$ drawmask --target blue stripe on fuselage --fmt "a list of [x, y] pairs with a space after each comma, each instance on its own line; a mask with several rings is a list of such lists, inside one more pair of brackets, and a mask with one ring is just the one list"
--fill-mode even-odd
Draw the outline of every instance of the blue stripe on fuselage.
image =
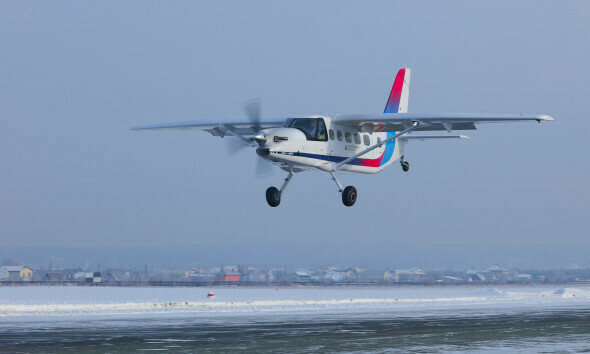
[[[273, 152], [282, 155], [287, 155], [303, 157], [321, 160], [324, 161], [336, 163], [340, 163], [349, 157], [325, 155], [297, 152]], [[393, 155], [395, 147], [396, 139], [387, 143], [385, 149], [383, 156], [380, 162], [379, 166], [365, 166], [368, 167], [381, 167], [391, 159]], [[363, 161], [368, 160], [377, 160], [375, 159], [368, 159], [358, 158], [348, 163], [350, 165], [364, 166]], [[391, 133], [387, 132], [387, 139], [396, 134], [395, 132]]]

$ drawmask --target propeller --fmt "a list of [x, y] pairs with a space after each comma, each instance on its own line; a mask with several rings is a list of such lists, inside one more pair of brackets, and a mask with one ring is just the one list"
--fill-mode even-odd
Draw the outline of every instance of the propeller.
[[248, 146], [240, 139], [236, 137], [228, 135], [224, 138], [226, 150], [227, 155], [230, 156], [234, 155], [243, 150], [243, 149]]
[[[256, 132], [262, 129], [260, 122], [262, 114], [262, 108], [260, 99], [252, 99], [242, 104], [242, 108], [252, 124], [252, 127]], [[225, 137], [226, 153], [229, 155], [234, 155], [246, 147], [251, 145], [246, 144], [246, 140], [252, 140], [241, 136], [228, 136]], [[256, 176], [266, 176], [272, 173], [274, 169], [272, 164], [268, 159], [258, 156], [255, 167]], [[256, 144], [255, 140], [253, 144]]]
[[[261, 121], [261, 103], [260, 99], [256, 98], [257, 99], [252, 99], [243, 103], [242, 107], [250, 121], [253, 125], [254, 130], [258, 131], [261, 130], [260, 119]], [[229, 155], [234, 155], [248, 146], [244, 141], [248, 139], [244, 137], [239, 138], [235, 136], [227, 136], [225, 140], [226, 146], [226, 153]]]
[[242, 107], [248, 117], [253, 124], [256, 131], [262, 130], [260, 124], [262, 113], [261, 100], [257, 98], [256, 99], [252, 99], [243, 103]]
[[256, 176], [261, 177], [267, 176], [273, 173], [274, 172], [273, 165], [269, 160], [258, 156], [257, 159], [255, 169]]

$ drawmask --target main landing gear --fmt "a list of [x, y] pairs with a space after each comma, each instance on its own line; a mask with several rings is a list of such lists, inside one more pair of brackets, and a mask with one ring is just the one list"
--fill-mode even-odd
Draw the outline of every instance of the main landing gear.
[[332, 179], [337, 185], [342, 195], [342, 201], [345, 206], [349, 207], [354, 205], [357, 199], [357, 191], [355, 187], [353, 186], [348, 186], [344, 189], [343, 190], [342, 185], [333, 172], [330, 172]]
[[[266, 198], [268, 205], [272, 207], [276, 207], [280, 205], [281, 200], [281, 196], [294, 174], [295, 173], [291, 170], [288, 175], [283, 184], [280, 190], [275, 187], [269, 187], [266, 191]], [[342, 201], [345, 206], [349, 207], [354, 205], [357, 199], [357, 189], [353, 186], [348, 186], [344, 189], [341, 184], [333, 172], [330, 172], [332, 178], [338, 186], [338, 190], [342, 196]]]
[[402, 157], [400, 161], [401, 166], [404, 172], [408, 172], [410, 167], [409, 162], [405, 161]]

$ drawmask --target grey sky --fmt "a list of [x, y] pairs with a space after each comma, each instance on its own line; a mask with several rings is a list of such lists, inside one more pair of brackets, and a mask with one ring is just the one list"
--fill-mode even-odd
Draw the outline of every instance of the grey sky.
[[[590, 112], [590, 5], [586, 2], [418, 2], [239, 2], [46, 2], [0, 2], [0, 217], [1, 257], [15, 257], [31, 263], [36, 256], [128, 264], [242, 263], [265, 265], [327, 264], [442, 267], [483, 266], [495, 263], [517, 266], [560, 266], [573, 262], [590, 267], [587, 221], [590, 208], [588, 140]], [[342, 175], [342, 182], [359, 189], [359, 200], [353, 208], [345, 208], [328, 174], [317, 172], [295, 175], [278, 209], [266, 206], [264, 189], [282, 183], [283, 171], [262, 179], [254, 176], [255, 153], [251, 149], [228, 159], [222, 139], [196, 132], [132, 133], [129, 126], [201, 118], [242, 117], [241, 102], [260, 96], [265, 117], [313, 113], [382, 112], [397, 69], [411, 67], [410, 112], [540, 113], [553, 115], [557, 121], [545, 124], [486, 125], [461, 142], [415, 142], [407, 146], [406, 157], [413, 167], [406, 175], [397, 164], [378, 175]]]

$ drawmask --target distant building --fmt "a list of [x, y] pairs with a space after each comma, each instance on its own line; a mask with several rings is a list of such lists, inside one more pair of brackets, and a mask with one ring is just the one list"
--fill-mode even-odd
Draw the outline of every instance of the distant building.
[[94, 273], [89, 272], [91, 273], [86, 273], [85, 278], [85, 282], [88, 283], [101, 283], [102, 281], [102, 277], [101, 272], [92, 272]]
[[24, 266], [2, 266], [0, 269], [0, 279], [7, 281], [28, 281], [32, 280], [33, 276], [33, 271], [31, 268]]
[[522, 274], [518, 274], [515, 278], [514, 276], [514, 281], [517, 282], [524, 283], [528, 283], [532, 280], [533, 276], [531, 274], [527, 274], [521, 273]]
[[308, 271], [304, 270], [297, 270], [293, 275], [293, 277], [294, 281], [299, 282], [310, 282], [311, 280], [311, 275]]
[[398, 282], [402, 282], [419, 283], [426, 282], [430, 280], [430, 278], [427, 273], [423, 270], [418, 268], [403, 270], [395, 270], [393, 278], [393, 281]]
[[495, 281], [502, 281], [507, 279], [510, 274], [509, 270], [508, 270], [497, 265], [496, 265], [486, 268], [483, 274], [487, 273], [490, 274], [487, 278], [492, 280]]
[[228, 269], [230, 270], [225, 270], [223, 267], [216, 275], [216, 280], [222, 282], [240, 282], [241, 276], [241, 274], [234, 268]]
[[129, 282], [133, 280], [133, 275], [134, 271], [126, 269], [108, 269], [104, 272], [102, 272], [102, 277], [101, 277], [103, 282], [110, 282], [114, 283], [119, 282]]
[[356, 269], [335, 270], [337, 269], [328, 269], [324, 275], [324, 280], [331, 282], [350, 282], [356, 280]]
[[486, 277], [480, 271], [476, 270], [468, 270], [465, 274], [466, 280], [471, 282], [472, 281], [479, 282], [483, 282], [487, 281]]
[[63, 278], [61, 273], [56, 271], [49, 271], [51, 272], [46, 272], [42, 280], [44, 281], [48, 281], [57, 282], [62, 280], [62, 278]]

